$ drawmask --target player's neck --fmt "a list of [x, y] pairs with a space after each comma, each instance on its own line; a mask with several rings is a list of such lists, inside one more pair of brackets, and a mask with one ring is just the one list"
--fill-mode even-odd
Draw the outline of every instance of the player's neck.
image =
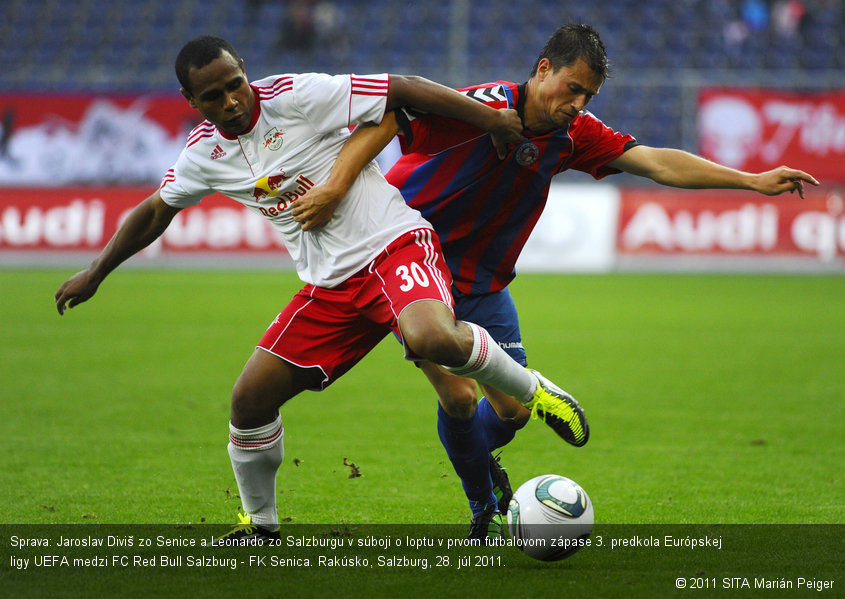
[[525, 89], [525, 98], [523, 120], [525, 128], [535, 134], [540, 135], [548, 133], [555, 128], [554, 124], [550, 124], [541, 118], [542, 112], [536, 104], [537, 98], [536, 88], [537, 80], [533, 77], [526, 82]]

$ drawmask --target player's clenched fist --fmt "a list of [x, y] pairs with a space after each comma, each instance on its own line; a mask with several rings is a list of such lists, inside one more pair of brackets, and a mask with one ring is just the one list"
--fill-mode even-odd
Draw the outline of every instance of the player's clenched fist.
[[499, 159], [504, 159], [507, 154], [507, 145], [514, 144], [521, 140], [524, 127], [521, 119], [517, 111], [513, 109], [501, 109], [497, 111], [500, 123], [490, 130], [492, 142], [497, 152]]

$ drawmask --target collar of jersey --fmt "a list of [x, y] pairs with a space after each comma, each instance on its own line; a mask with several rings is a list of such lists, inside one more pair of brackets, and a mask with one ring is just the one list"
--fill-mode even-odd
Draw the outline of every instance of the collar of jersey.
[[523, 130], [527, 129], [526, 128], [525, 123], [525, 106], [526, 96], [527, 82], [517, 85], [517, 99], [515, 109], [522, 122]]
[[255, 99], [254, 109], [250, 123], [246, 130], [241, 133], [236, 135], [232, 135], [224, 132], [218, 128], [218, 130], [223, 138], [234, 141], [238, 139], [239, 137], [252, 131], [256, 124], [260, 115], [260, 104], [261, 100], [259, 92], [254, 86], [250, 85], [253, 91]]

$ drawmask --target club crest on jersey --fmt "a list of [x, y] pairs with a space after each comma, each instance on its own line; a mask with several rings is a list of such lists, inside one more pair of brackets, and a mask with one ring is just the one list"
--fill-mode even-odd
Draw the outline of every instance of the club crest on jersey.
[[526, 142], [518, 147], [515, 152], [515, 158], [517, 163], [522, 166], [528, 166], [536, 162], [539, 157], [539, 150], [538, 146], [531, 142]]
[[274, 127], [264, 135], [264, 148], [275, 151], [282, 148], [284, 131], [280, 131], [277, 127]]

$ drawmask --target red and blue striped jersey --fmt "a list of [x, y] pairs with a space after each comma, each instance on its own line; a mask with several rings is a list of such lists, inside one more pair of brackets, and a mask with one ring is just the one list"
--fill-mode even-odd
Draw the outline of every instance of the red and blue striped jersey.
[[[421, 212], [437, 231], [457, 289], [463, 293], [486, 293], [505, 288], [515, 276], [514, 265], [545, 205], [552, 177], [568, 168], [583, 171], [598, 179], [620, 171], [606, 165], [637, 143], [633, 137], [615, 132], [586, 110], [566, 127], [539, 136], [525, 130], [523, 141], [511, 148], [505, 160], [499, 160], [489, 134], [466, 123], [430, 114], [411, 116], [405, 113], [398, 114], [403, 134], [400, 138], [403, 154], [385, 177], [399, 189], [407, 203]], [[525, 85], [499, 81], [458, 91], [496, 108], [516, 108], [523, 117]]]

